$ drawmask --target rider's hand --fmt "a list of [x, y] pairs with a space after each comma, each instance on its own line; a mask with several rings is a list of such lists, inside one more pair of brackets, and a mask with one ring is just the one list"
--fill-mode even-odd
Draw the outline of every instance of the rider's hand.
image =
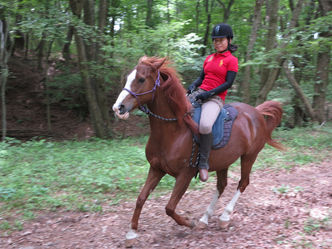
[[191, 94], [196, 88], [192, 83], [188, 88], [187, 90], [187, 94]]
[[208, 92], [205, 92], [201, 93], [196, 96], [196, 102], [198, 100], [202, 100], [203, 101], [207, 99], [212, 96], [210, 92], [206, 91]]

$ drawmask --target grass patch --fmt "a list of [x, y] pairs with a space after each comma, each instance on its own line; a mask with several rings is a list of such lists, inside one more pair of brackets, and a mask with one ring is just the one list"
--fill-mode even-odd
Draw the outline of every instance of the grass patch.
[[287, 130], [280, 128], [276, 129], [273, 133], [273, 137], [287, 147], [287, 151], [279, 151], [268, 145], [261, 151], [254, 165], [254, 169], [267, 168], [281, 168], [290, 169], [295, 166], [322, 161], [329, 157], [332, 149], [332, 125], [319, 128], [318, 126], [302, 128], [298, 128]]
[[[5, 142], [0, 143], [0, 211], [2, 219], [0, 221], [0, 230], [16, 229], [20, 231], [24, 220], [33, 219], [37, 210], [56, 210], [60, 208], [66, 210], [77, 210], [87, 212], [103, 212], [105, 207], [118, 204], [121, 200], [136, 197], [146, 178], [149, 166], [145, 156], [145, 145], [148, 137], [141, 137], [119, 140], [107, 140], [93, 139], [85, 141], [73, 141], [55, 142], [43, 140], [23, 142], [13, 139], [9, 139]], [[287, 130], [279, 129], [273, 134], [275, 138], [280, 138], [281, 142], [288, 147], [288, 152], [280, 152], [267, 145], [260, 154], [254, 166], [255, 169], [268, 167], [279, 168], [290, 168], [296, 165], [300, 165], [323, 160], [331, 154], [331, 141], [332, 127], [310, 128]], [[155, 196], [171, 190], [175, 182], [171, 176], [165, 176], [155, 191]], [[197, 179], [192, 181], [191, 187], [199, 188], [204, 185]]]
[[[0, 220], [0, 230], [6, 230], [10, 228], [19, 228], [20, 220], [33, 219], [37, 210], [48, 210], [52, 211], [60, 208], [66, 210], [77, 210], [85, 212], [102, 212], [104, 207], [118, 204], [120, 200], [136, 197], [146, 178], [149, 166], [145, 156], [145, 145], [147, 141], [146, 137], [118, 140], [107, 140], [93, 139], [85, 141], [75, 141], [53, 142], [44, 140], [23, 142], [13, 139], [9, 139], [5, 142], [0, 143], [0, 216], [6, 219]], [[165, 176], [156, 189], [157, 193], [162, 193], [172, 188], [175, 182], [171, 176]], [[15, 221], [8, 223], [7, 217], [20, 217]], [[201, 186], [198, 180], [193, 180], [192, 186]]]

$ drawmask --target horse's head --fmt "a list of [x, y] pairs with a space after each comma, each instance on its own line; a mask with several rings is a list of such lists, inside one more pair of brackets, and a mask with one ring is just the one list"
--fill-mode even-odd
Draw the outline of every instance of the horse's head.
[[127, 119], [129, 116], [129, 112], [139, 106], [149, 102], [153, 99], [155, 92], [157, 88], [160, 84], [160, 79], [161, 79], [159, 70], [161, 66], [162, 66], [166, 59], [154, 58], [155, 57], [150, 58], [145, 56], [140, 59], [138, 63], [132, 72], [127, 76], [127, 80], [125, 86], [119, 95], [114, 105], [113, 106], [113, 110], [120, 119]]

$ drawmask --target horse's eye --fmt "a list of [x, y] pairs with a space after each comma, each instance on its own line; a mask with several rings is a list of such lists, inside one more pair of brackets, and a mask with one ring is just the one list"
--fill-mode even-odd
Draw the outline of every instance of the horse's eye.
[[139, 78], [138, 81], [140, 83], [144, 83], [145, 79], [146, 78]]

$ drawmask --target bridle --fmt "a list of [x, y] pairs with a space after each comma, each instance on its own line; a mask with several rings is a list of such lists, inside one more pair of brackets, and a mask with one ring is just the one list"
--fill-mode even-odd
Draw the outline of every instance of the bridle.
[[131, 89], [123, 88], [123, 90], [127, 91], [134, 97], [135, 97], [140, 106], [142, 106], [139, 101], [138, 97], [144, 95], [151, 93], [153, 94], [153, 100], [154, 98], [154, 94], [158, 86], [159, 88], [160, 84], [160, 72], [158, 69], [158, 75], [153, 88], [151, 90], [141, 93], [136, 93], [130, 90]]
[[148, 91], [142, 93], [138, 93], [134, 92], [127, 88], [124, 88], [122, 89], [128, 92], [134, 97], [135, 97], [139, 105], [139, 107], [138, 108], [145, 113], [158, 119], [171, 122], [172, 121], [177, 121], [177, 118], [165, 118], [158, 115], [150, 111], [148, 107], [141, 104], [138, 97], [141, 96], [151, 93], [153, 94], [152, 100], [154, 99], [154, 95], [157, 88], [158, 87], [160, 87], [160, 72], [158, 69], [158, 75], [154, 85], [152, 89]]

